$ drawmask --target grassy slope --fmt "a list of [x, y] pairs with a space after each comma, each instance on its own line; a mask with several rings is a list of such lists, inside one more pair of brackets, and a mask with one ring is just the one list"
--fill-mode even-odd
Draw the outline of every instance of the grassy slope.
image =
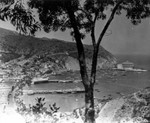
[[[31, 56], [35, 54], [46, 53], [59, 53], [68, 52], [70, 56], [77, 58], [77, 52], [73, 52], [76, 51], [76, 44], [72, 42], [61, 41], [61, 40], [56, 39], [38, 38], [33, 37], [29, 36], [20, 35], [16, 33], [15, 32], [0, 28], [0, 50], [3, 51], [10, 53], [8, 54], [3, 54], [3, 59], [1, 60], [7, 61], [9, 60], [17, 57], [23, 55]], [[100, 46], [99, 56], [109, 60], [112, 59], [114, 59], [113, 55]], [[86, 56], [89, 58], [92, 58], [92, 47], [88, 45], [85, 45]]]

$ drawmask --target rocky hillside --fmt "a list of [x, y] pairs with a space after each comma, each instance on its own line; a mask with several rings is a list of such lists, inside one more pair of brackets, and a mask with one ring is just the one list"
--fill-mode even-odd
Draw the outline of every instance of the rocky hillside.
[[[18, 67], [25, 68], [25, 69], [29, 68], [30, 70], [37, 71], [37, 73], [42, 73], [42, 74], [69, 70], [79, 70], [78, 60], [77, 59], [77, 55], [76, 44], [72, 42], [68, 42], [55, 39], [41, 38], [37, 38], [29, 36], [19, 35], [18, 33], [4, 29], [0, 28], [0, 43], [1, 61], [8, 65], [9, 66], [18, 66], [14, 68], [17, 69]], [[100, 46], [99, 56], [98, 61], [98, 67], [101, 68], [108, 68], [113, 66], [116, 62], [116, 60], [114, 56], [102, 47]], [[90, 70], [91, 65], [92, 51], [92, 46], [88, 45], [85, 45], [86, 56], [87, 60], [87, 66]]]

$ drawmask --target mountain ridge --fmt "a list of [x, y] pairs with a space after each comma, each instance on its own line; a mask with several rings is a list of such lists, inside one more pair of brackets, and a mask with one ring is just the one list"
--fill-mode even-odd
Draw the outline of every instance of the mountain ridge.
[[[76, 47], [76, 44], [73, 42], [69, 42], [57, 39], [39, 38], [34, 37], [30, 36], [21, 35], [15, 32], [8, 30], [7, 30], [0, 28], [0, 51], [4, 51], [1, 54], [1, 58], [0, 58], [2, 62], [15, 63], [13, 62], [18, 63], [23, 62], [21, 64], [25, 65], [28, 64], [27, 67], [31, 66], [38, 67], [37, 64], [40, 65], [40, 70], [41, 68], [43, 72], [43, 68], [48, 69], [46, 70], [51, 69], [51, 73], [52, 71], [67, 70], [79, 70], [78, 55]], [[108, 68], [113, 67], [116, 62], [116, 58], [110, 53], [101, 46], [100, 46], [98, 58], [98, 68]], [[87, 66], [90, 70], [91, 66], [92, 56], [92, 52], [93, 50], [91, 45], [88, 45], [84, 44]]]

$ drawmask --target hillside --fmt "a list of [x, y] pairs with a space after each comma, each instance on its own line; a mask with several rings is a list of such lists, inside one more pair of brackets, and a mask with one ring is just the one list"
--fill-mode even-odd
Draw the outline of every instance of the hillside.
[[[76, 44], [72, 42], [68, 42], [56, 39], [41, 38], [37, 38], [30, 36], [19, 35], [18, 33], [8, 30], [0, 28], [0, 46], [1, 58], [0, 58], [2, 62], [6, 62], [5, 64], [9, 65], [17, 66], [13, 64], [21, 65], [21, 67], [30, 68], [31, 70], [32, 66], [35, 72], [35, 68], [36, 69], [44, 74], [46, 72], [62, 71], [75, 70], [79, 70], [78, 60], [77, 59], [77, 55]], [[105, 68], [112, 67], [116, 62], [116, 61], [115, 57], [101, 46], [100, 47], [98, 61], [98, 68]], [[87, 66], [90, 70], [91, 65], [92, 51], [92, 46], [88, 45], [85, 45], [86, 57], [87, 62]]]

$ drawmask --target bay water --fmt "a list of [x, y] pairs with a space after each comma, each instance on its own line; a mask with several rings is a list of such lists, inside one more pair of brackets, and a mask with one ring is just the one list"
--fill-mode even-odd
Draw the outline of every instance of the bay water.
[[[117, 72], [113, 75], [112, 73], [109, 77], [106, 72], [105, 74], [104, 72], [103, 75], [102, 74], [99, 70], [97, 73], [97, 79], [94, 90], [95, 103], [98, 99], [102, 99], [113, 98], [111, 99], [117, 98], [123, 95], [127, 95], [129, 94], [150, 86], [150, 56], [146, 55], [117, 55], [118, 62], [121, 63], [128, 60], [129, 61], [134, 63], [136, 68], [138, 68], [148, 70], [147, 72], [131, 72], [133, 71], [128, 72], [124, 72], [120, 71], [121, 72]], [[46, 99], [46, 105], [56, 103], [57, 106], [60, 107], [60, 111], [71, 111], [76, 108], [78, 108], [84, 106], [84, 93], [81, 94], [36, 94], [31, 96], [25, 95], [23, 97], [25, 103], [28, 104], [35, 104], [35, 98], [40, 97], [42, 97]], [[80, 88], [84, 88], [82, 84], [83, 83], [45, 83], [47, 84], [42, 84], [30, 85], [32, 86], [27, 88], [30, 90], [45, 90], [54, 89], [52, 90], [59, 89], [67, 89]], [[67, 72], [69, 73], [65, 73], [65, 75], [54, 76], [53, 75], [51, 79], [63, 79], [80, 80], [81, 78], [79, 72]]]

